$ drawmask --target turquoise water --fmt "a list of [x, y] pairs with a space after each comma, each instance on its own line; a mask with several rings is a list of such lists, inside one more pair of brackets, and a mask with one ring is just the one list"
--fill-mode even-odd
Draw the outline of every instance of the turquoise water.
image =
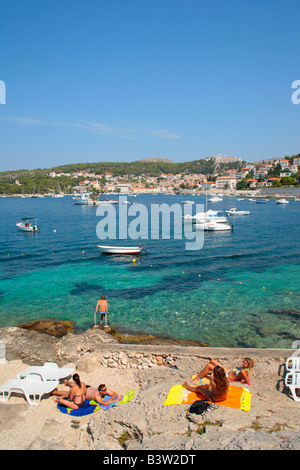
[[[166, 336], [174, 338], [198, 340], [216, 346], [239, 347], [290, 347], [293, 339], [300, 339], [300, 287], [300, 244], [299, 239], [300, 203], [292, 201], [286, 206], [276, 205], [272, 200], [263, 205], [227, 198], [209, 207], [224, 210], [232, 207], [251, 210], [250, 216], [232, 218], [234, 228], [233, 232], [205, 233], [203, 249], [196, 251], [185, 251], [185, 240], [143, 240], [143, 246], [151, 251], [137, 258], [134, 265], [132, 256], [114, 257], [102, 255], [96, 244], [121, 244], [135, 245], [136, 241], [98, 241], [96, 227], [99, 220], [95, 207], [76, 206], [70, 196], [60, 199], [45, 198], [41, 199], [5, 198], [0, 200], [1, 218], [0, 229], [0, 326], [12, 326], [22, 322], [49, 317], [75, 320], [77, 329], [86, 329], [92, 326], [96, 302], [103, 293], [108, 298], [111, 325], [124, 331]], [[19, 232], [15, 225], [21, 217], [37, 216], [41, 229], [37, 235]], [[141, 195], [134, 199], [150, 208], [151, 203], [180, 203], [184, 196], [159, 196]], [[204, 197], [194, 197], [195, 202], [204, 203]]]

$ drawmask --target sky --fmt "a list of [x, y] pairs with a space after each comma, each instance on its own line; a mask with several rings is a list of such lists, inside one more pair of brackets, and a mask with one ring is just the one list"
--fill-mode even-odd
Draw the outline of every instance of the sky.
[[160, 157], [182, 162], [205, 158], [213, 155], [234, 156], [250, 162], [300, 153], [300, 105], [292, 103], [292, 83], [300, 78], [299, 0], [257, 0], [104, 0], [11, 0], [1, 2], [0, 35], [0, 171], [23, 169], [48, 168], [62, 164], [108, 161], [129, 162], [151, 157]]

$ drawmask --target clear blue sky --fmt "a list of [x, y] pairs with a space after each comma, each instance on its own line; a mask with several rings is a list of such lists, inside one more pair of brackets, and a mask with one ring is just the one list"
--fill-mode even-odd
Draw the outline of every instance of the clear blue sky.
[[217, 154], [240, 157], [247, 161], [292, 155], [300, 152], [300, 105], [293, 105], [291, 83], [300, 77], [299, 1], [257, 0], [92, 0], [12, 0], [1, 4], [0, 33], [0, 79], [6, 83], [6, 104], [0, 104], [0, 171], [24, 168], [46, 168], [66, 163], [109, 161], [132, 161], [149, 157], [165, 157], [180, 162], [198, 159]]

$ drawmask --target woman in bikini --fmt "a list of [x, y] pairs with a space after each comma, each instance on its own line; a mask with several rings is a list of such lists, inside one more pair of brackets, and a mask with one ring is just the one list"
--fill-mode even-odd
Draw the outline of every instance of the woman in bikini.
[[224, 366], [214, 359], [211, 359], [209, 363], [205, 367], [200, 374], [195, 377], [192, 381], [192, 383], [199, 383], [200, 378], [206, 377], [209, 373], [214, 371], [215, 367], [218, 366], [222, 367], [230, 381], [234, 382], [235, 381], [239, 381], [247, 383], [249, 385], [251, 385], [251, 370], [254, 366], [254, 361], [247, 357], [242, 361], [242, 366], [235, 369], [229, 370]]
[[87, 391], [85, 383], [81, 382], [78, 374], [74, 374], [73, 377], [74, 382], [64, 382], [71, 387], [71, 391], [56, 391], [52, 392], [52, 395], [57, 395], [61, 397], [54, 401], [73, 409], [77, 409], [81, 408], [84, 404], [86, 400], [86, 395]]
[[195, 393], [200, 395], [201, 398], [214, 402], [218, 402], [226, 400], [229, 387], [229, 379], [227, 378], [223, 367], [218, 365], [214, 369], [211, 376], [210, 383], [208, 387], [196, 386], [195, 387], [191, 386], [186, 382], [184, 382], [184, 387], [188, 390]]

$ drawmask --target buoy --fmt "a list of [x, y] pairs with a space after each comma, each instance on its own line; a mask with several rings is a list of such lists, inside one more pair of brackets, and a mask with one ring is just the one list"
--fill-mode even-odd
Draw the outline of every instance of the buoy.
[[136, 261], [136, 259], [133, 259], [133, 263], [137, 262]]
[[184, 274], [184, 270], [182, 273]]
[[242, 284], [242, 282], [239, 282], [239, 284]]
[[54, 229], [53, 232], [56, 233], [56, 229]]
[[200, 277], [201, 277], [200, 273], [199, 276]]
[[265, 289], [264, 285], [263, 288], [264, 289]]
[[54, 255], [54, 252], [51, 254]]
[[291, 295], [292, 295], [292, 292], [288, 293]]
[[82, 254], [86, 253], [84, 252], [86, 251], [82, 251]]
[[219, 277], [217, 280], [220, 281]]

